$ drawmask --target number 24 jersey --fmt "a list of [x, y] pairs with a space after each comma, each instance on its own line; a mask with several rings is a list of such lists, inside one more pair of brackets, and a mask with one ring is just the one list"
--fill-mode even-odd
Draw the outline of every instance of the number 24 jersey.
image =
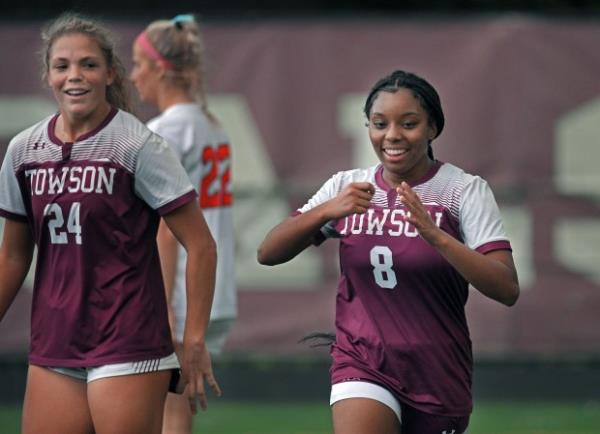
[[51, 116], [19, 134], [11, 141], [0, 173], [0, 215], [29, 224], [38, 251], [31, 319], [30, 363], [46, 366], [84, 367], [165, 357], [173, 351], [168, 323], [164, 291], [155, 239], [160, 217], [196, 198], [196, 194], [186, 173], [167, 143], [129, 113], [113, 109], [98, 128], [80, 137], [73, 143], [63, 143], [54, 133], [57, 115]]

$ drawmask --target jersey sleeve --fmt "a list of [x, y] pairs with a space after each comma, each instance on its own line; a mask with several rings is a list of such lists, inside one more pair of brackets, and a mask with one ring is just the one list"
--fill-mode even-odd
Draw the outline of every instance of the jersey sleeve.
[[147, 125], [150, 130], [159, 135], [167, 141], [176, 155], [180, 162], [185, 151], [182, 147], [182, 125], [176, 125], [164, 122], [162, 122], [158, 121], [150, 121]]
[[140, 150], [137, 161], [135, 177], [135, 191], [151, 208], [156, 210], [160, 215], [164, 215], [196, 198], [196, 193], [187, 174], [168, 143], [163, 138], [156, 134], [152, 134]]
[[462, 194], [459, 217], [462, 237], [467, 246], [481, 253], [486, 253], [490, 251], [504, 249], [511, 249], [510, 243], [506, 234], [502, 221], [499, 209], [492, 192], [487, 182], [481, 178], [476, 176], [465, 187]]
[[14, 148], [11, 143], [8, 148], [0, 170], [0, 216], [10, 219], [27, 222], [26, 210], [19, 184], [13, 164], [13, 157]]
[[178, 159], [189, 174], [200, 164], [202, 164], [202, 160], [200, 155], [196, 155], [198, 151], [197, 145], [206, 143], [210, 143], [206, 128], [202, 128], [198, 125], [180, 120], [176, 122], [169, 122], [164, 119], [148, 122], [148, 128], [162, 137], [167, 141], [175, 153]]
[[[342, 172], [339, 172], [326, 181], [320, 189], [311, 197], [307, 203], [296, 211], [296, 215], [304, 213], [334, 198], [342, 190]], [[336, 220], [331, 220], [321, 227], [320, 232], [313, 241], [313, 244], [318, 245], [320, 244], [328, 238], [339, 238], [340, 236], [339, 232], [335, 229]]]

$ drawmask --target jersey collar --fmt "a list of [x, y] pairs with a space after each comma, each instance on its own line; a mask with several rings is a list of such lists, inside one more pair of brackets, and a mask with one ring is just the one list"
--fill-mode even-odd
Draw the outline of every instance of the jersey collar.
[[[444, 163], [436, 159], [433, 164], [425, 175], [421, 178], [415, 182], [409, 184], [411, 188], [417, 185], [422, 184], [428, 181], [436, 175], [440, 168]], [[383, 165], [379, 164], [375, 174], [375, 179], [377, 186], [387, 192], [393, 189], [388, 185], [383, 176]]]

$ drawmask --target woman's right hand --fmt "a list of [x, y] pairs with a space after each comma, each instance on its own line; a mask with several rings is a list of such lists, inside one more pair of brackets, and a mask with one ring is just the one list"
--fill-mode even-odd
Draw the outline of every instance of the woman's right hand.
[[375, 187], [370, 182], [356, 182], [347, 185], [336, 197], [327, 202], [323, 205], [326, 209], [326, 213], [331, 220], [342, 218], [354, 214], [364, 214], [370, 206], [371, 200], [375, 191]]
[[364, 214], [370, 206], [370, 202], [375, 190], [374, 186], [367, 182], [358, 182], [347, 185], [338, 195], [303, 214], [288, 218], [272, 229], [266, 236], [257, 251], [257, 259], [260, 264], [272, 266], [289, 261], [313, 243], [315, 236], [323, 225], [329, 221], [339, 219], [354, 214]]

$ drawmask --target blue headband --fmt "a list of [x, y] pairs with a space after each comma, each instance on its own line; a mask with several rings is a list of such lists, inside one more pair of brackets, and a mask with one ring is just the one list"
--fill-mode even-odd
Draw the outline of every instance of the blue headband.
[[173, 24], [179, 24], [183, 23], [194, 22], [194, 16], [191, 14], [179, 14], [172, 19]]

